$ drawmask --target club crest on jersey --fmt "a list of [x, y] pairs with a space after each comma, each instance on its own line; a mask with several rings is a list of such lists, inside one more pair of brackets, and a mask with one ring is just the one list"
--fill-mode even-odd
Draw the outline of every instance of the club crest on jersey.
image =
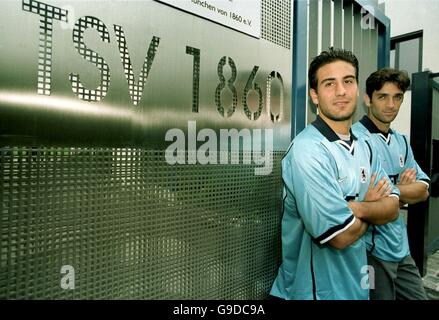
[[365, 167], [360, 167], [360, 179], [361, 183], [366, 183], [367, 179], [366, 171]]
[[399, 155], [399, 163], [401, 168], [404, 167], [404, 159], [402, 155]]

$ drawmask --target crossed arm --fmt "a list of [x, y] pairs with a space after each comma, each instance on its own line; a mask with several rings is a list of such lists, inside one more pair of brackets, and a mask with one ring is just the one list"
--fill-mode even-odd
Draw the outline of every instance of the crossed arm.
[[400, 181], [397, 186], [400, 191], [399, 202], [397, 197], [389, 196], [391, 189], [387, 180], [383, 178], [374, 186], [376, 175], [373, 175], [367, 192], [364, 201], [360, 202], [349, 202], [348, 206], [352, 210], [354, 215], [357, 219], [349, 228], [329, 241], [330, 245], [338, 249], [344, 249], [360, 238], [367, 230], [369, 224], [380, 225], [385, 224], [396, 219], [399, 213], [399, 206], [407, 204], [413, 204], [424, 201], [429, 197], [428, 184], [422, 182], [416, 181], [416, 168], [407, 169], [401, 174]]
[[399, 213], [399, 202], [398, 197], [389, 196], [391, 191], [389, 183], [385, 178], [382, 179], [375, 185], [376, 174], [374, 174], [371, 179], [364, 201], [360, 202], [351, 201], [348, 205], [356, 218], [353, 224], [347, 229], [333, 238], [328, 243], [335, 248], [339, 249], [343, 249], [349, 246], [360, 238], [367, 230], [369, 224], [373, 224], [378, 225], [387, 223], [396, 219]]
[[397, 186], [400, 191], [400, 202], [401, 206], [408, 204], [413, 204], [424, 201], [428, 198], [429, 194], [428, 189], [428, 184], [422, 182], [416, 181], [416, 169], [412, 168], [407, 169], [401, 174], [400, 181]]

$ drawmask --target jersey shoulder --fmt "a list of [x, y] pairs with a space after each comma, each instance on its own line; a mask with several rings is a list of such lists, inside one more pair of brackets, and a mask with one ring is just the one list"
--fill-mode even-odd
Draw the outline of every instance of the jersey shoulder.
[[311, 158], [324, 160], [328, 152], [327, 151], [324, 142], [327, 139], [312, 125], [308, 125], [304, 130], [297, 135], [291, 143], [284, 156], [282, 162], [289, 162], [293, 160], [293, 158], [295, 162], [308, 162]]
[[351, 129], [353, 134], [358, 138], [361, 137], [365, 137], [370, 138], [371, 135], [369, 131], [361, 122], [357, 121], [356, 123], [352, 125]]
[[409, 139], [407, 135], [400, 132], [392, 128], [392, 134], [395, 139], [399, 142], [405, 144], [409, 144]]

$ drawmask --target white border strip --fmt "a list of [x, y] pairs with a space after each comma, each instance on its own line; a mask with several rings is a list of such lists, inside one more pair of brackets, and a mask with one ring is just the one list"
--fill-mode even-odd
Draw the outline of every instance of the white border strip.
[[326, 238], [320, 241], [320, 244], [323, 244], [330, 240], [339, 234], [343, 232], [349, 228], [356, 220], [356, 218], [357, 217], [353, 216], [354, 217], [351, 222], [342, 229], [339, 230], [335, 232]]

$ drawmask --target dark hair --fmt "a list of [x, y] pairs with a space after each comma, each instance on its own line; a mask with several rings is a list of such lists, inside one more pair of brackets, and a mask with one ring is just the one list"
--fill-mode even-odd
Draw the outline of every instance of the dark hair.
[[358, 81], [359, 65], [358, 60], [352, 52], [347, 50], [341, 49], [335, 49], [331, 47], [328, 51], [324, 51], [314, 58], [311, 63], [308, 72], [308, 79], [310, 88], [317, 90], [317, 73], [318, 69], [327, 64], [337, 61], [344, 61], [351, 64], [355, 69], [355, 76]]
[[399, 70], [391, 68], [383, 68], [374, 72], [367, 78], [366, 83], [366, 92], [370, 99], [372, 99], [373, 92], [381, 89], [386, 82], [390, 82], [395, 84], [398, 88], [404, 92], [406, 91], [410, 84], [410, 79], [407, 72], [403, 70]]

